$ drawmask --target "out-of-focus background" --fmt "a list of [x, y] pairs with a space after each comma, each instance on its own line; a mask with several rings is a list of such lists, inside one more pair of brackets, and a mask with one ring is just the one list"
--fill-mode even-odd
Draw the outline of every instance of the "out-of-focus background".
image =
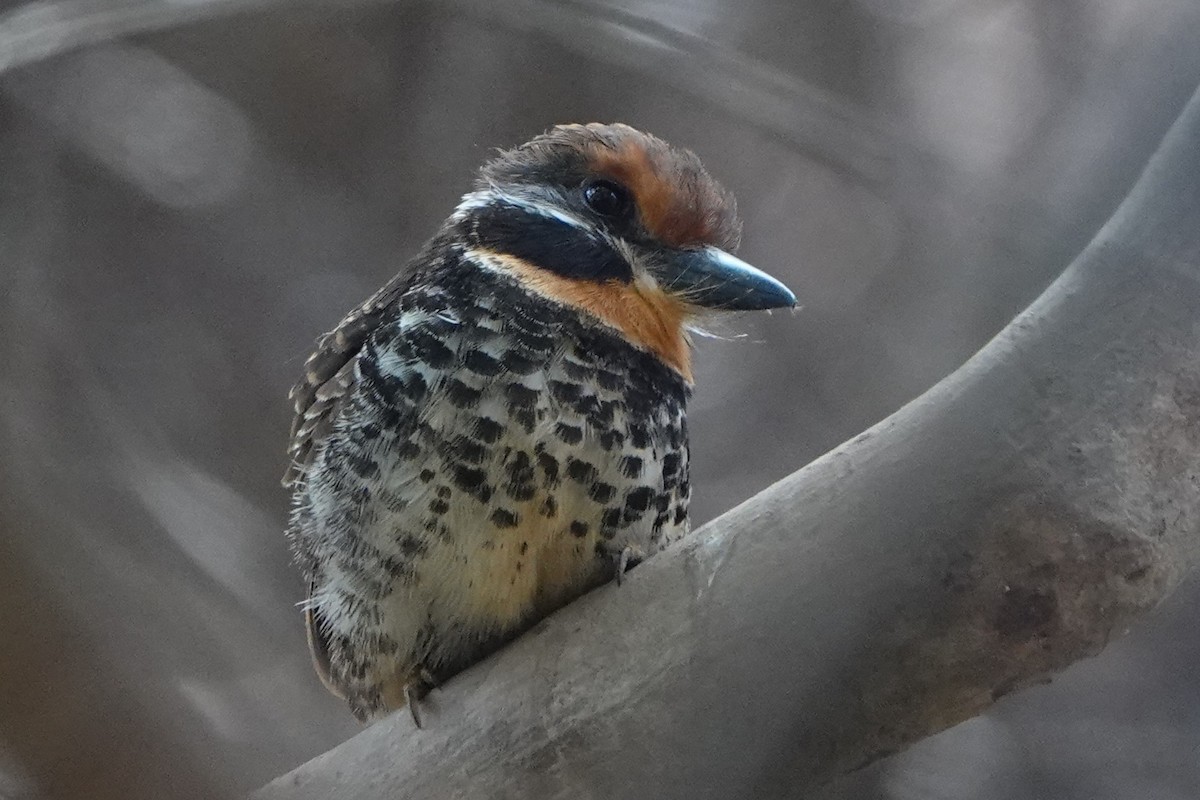
[[[699, 151], [712, 172], [738, 195], [746, 224], [742, 256], [784, 279], [803, 300], [801, 313], [740, 316], [700, 343], [692, 418], [696, 523], [705, 521], [886, 415], [957, 367], [1054, 278], [1113, 211], [1200, 79], [1200, 5], [1193, 0], [616, 0], [521, 0], [284, 4], [239, 0], [0, 2], [0, 604], [0, 798], [223, 797], [247, 791], [354, 734], [358, 726], [312, 675], [295, 605], [303, 593], [282, 538], [287, 499], [279, 484], [289, 412], [285, 397], [314, 338], [391, 275], [447, 214], [493, 147], [514, 145], [558, 121], [623, 120]], [[1129, 637], [1055, 681], [830, 788], [828, 799], [1195, 798], [1200, 792], [1200, 637], [1194, 624], [1200, 592], [1194, 581]]]

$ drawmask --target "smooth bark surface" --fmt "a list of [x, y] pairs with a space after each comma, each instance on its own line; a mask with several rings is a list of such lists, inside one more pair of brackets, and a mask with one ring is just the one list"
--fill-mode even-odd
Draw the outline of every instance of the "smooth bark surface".
[[982, 711], [997, 698], [1096, 652], [1161, 599], [1198, 557], [1200, 437], [1200, 99], [1194, 97], [1130, 196], [1090, 246], [1043, 296], [961, 369], [888, 419], [706, 526], [685, 543], [638, 568], [624, 587], [606, 586], [547, 620], [526, 637], [430, 696], [426, 730], [415, 732], [406, 713], [396, 715], [259, 791], [258, 799], [457, 797], [789, 797]]

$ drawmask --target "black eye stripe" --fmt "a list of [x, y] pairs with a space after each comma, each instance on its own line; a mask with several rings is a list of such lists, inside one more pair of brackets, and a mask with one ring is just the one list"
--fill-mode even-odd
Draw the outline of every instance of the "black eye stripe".
[[473, 244], [496, 252], [514, 256], [563, 277], [598, 281], [617, 280], [627, 283], [632, 281], [632, 269], [620, 252], [600, 234], [526, 207], [502, 202], [497, 202], [473, 210], [463, 223]]

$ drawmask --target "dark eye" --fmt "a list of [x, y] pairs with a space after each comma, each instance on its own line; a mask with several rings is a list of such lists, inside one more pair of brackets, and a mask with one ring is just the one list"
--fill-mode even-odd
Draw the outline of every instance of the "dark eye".
[[632, 208], [632, 201], [628, 190], [612, 181], [598, 180], [585, 185], [583, 192], [585, 203], [595, 212], [603, 216], [613, 218], [620, 218], [626, 216]]

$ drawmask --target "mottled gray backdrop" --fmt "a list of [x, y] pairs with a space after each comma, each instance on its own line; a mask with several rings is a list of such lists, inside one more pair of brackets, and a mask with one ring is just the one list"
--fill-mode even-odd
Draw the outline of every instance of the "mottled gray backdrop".
[[[790, 283], [804, 310], [729, 319], [700, 342], [692, 419], [696, 522], [703, 522], [884, 416], [955, 368], [1043, 289], [1107, 219], [1200, 79], [1200, 4], [1192, 0], [616, 0], [495, 0], [337, 4], [217, 0], [46, 0], [0, 6], [0, 221], [0, 798], [220, 797], [247, 790], [353, 735], [357, 725], [311, 674], [295, 601], [303, 595], [281, 535], [287, 503], [279, 484], [289, 412], [285, 398], [313, 339], [387, 278], [447, 214], [493, 147], [514, 145], [558, 121], [625, 121], [696, 150], [737, 196], [746, 222], [742, 256]], [[1145, 625], [1093, 661], [831, 789], [829, 799], [958, 800], [1195, 798], [1200, 792], [1200, 638], [1193, 623], [1200, 591], [1194, 580]]]

